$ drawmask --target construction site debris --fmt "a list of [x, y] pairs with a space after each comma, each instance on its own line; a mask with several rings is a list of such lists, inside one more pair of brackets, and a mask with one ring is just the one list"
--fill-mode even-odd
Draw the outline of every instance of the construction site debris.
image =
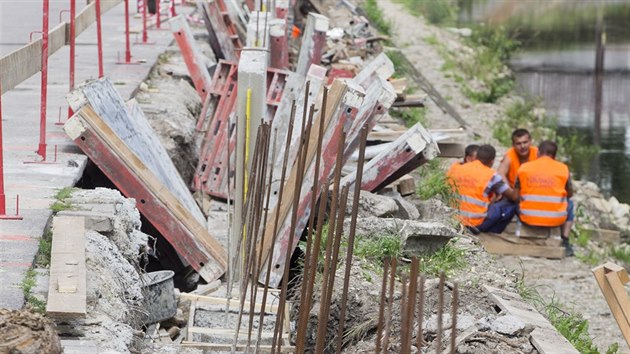
[[0, 309], [0, 331], [2, 334], [2, 339], [0, 342], [0, 353], [26, 354], [35, 353], [45, 353], [56, 354], [63, 353], [62, 346], [52, 321], [38, 314], [32, 312], [27, 309], [19, 310], [14, 310]]
[[143, 289], [142, 289], [146, 306], [146, 310], [148, 314], [148, 319], [144, 322], [147, 324], [154, 323], [169, 319], [177, 314], [177, 301], [174, 292], [174, 285], [173, 280], [174, 272], [169, 270], [164, 270], [147, 273], [141, 275], [142, 279]]
[[[387, 196], [371, 193], [367, 191], [361, 191], [358, 208], [358, 215], [360, 218], [364, 218], [372, 216], [377, 217], [393, 217], [399, 213], [399, 207], [395, 199]], [[351, 200], [346, 207], [346, 214], [350, 216], [353, 205]]]
[[152, 224], [171, 244], [186, 261], [207, 281], [215, 280], [222, 275], [227, 265], [225, 250], [208, 233], [205, 228], [205, 219], [167, 154], [138, 106], [132, 104], [128, 109], [109, 80], [103, 79], [88, 84], [72, 92], [67, 98], [76, 114], [64, 124], [66, 132], [75, 142], [99, 167], [116, 185], [124, 194], [139, 201], [138, 207]]

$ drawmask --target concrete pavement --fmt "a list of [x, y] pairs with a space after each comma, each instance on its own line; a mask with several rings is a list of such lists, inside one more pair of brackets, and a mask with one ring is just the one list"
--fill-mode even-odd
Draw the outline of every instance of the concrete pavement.
[[[40, 74], [35, 75], [2, 96], [4, 169], [5, 193], [7, 197], [7, 214], [14, 214], [16, 197], [19, 193], [21, 220], [0, 220], [0, 308], [19, 309], [25, 304], [21, 284], [27, 270], [31, 267], [41, 238], [52, 214], [50, 207], [58, 190], [75, 184], [80, 178], [88, 160], [65, 134], [62, 126], [54, 123], [66, 121], [67, 113], [65, 95], [68, 91], [69, 47], [66, 46], [49, 58], [47, 120], [47, 163], [24, 163], [42, 160], [36, 152], [39, 140], [40, 100]], [[142, 59], [141, 63], [133, 65], [116, 65], [119, 58], [124, 58], [125, 43], [124, 28], [124, 2], [102, 15], [104, 70], [124, 99], [130, 98], [138, 86], [145, 78], [158, 57], [174, 39], [167, 23], [162, 26], [168, 30], [150, 30], [149, 37], [155, 45], [135, 45], [136, 35], [131, 36], [133, 60]], [[0, 1], [0, 58], [28, 42], [28, 32], [41, 28], [42, 1], [16, 1]], [[76, 57], [76, 83], [96, 78], [98, 74], [96, 36], [96, 24], [92, 25], [77, 38]], [[50, 29], [57, 23], [59, 10], [69, 7], [69, 1], [59, 1], [51, 0]], [[130, 5], [131, 28], [141, 28], [141, 16], [135, 16], [136, 2], [131, 0]], [[190, 13], [194, 8], [177, 6], [177, 10]], [[86, 5], [81, 1], [77, 1], [77, 13]], [[58, 152], [54, 163], [55, 145]], [[68, 20], [67, 14], [62, 18]]]

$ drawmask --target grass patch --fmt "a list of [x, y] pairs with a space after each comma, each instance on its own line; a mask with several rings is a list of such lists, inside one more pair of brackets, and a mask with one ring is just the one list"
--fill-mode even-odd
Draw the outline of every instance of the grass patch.
[[376, 0], [366, 0], [364, 9], [367, 17], [374, 26], [381, 32], [386, 35], [391, 35], [391, 23], [383, 17], [381, 9], [379, 8]]
[[41, 300], [37, 298], [31, 293], [32, 289], [36, 284], [36, 277], [37, 273], [33, 268], [29, 268], [26, 273], [22, 281], [21, 286], [22, 291], [26, 301], [32, 308], [36, 312], [41, 314], [45, 314], [46, 302]]
[[419, 197], [425, 200], [436, 197], [448, 205], [457, 205], [458, 198], [450, 183], [448, 178], [438, 159], [435, 159], [420, 167], [420, 179], [417, 186], [416, 192]]
[[385, 52], [385, 53], [390, 60], [393, 64], [395, 71], [391, 78], [401, 78], [409, 74], [409, 69], [407, 65], [407, 60], [402, 52], [398, 50], [389, 50]]
[[443, 271], [448, 276], [454, 273], [456, 270], [463, 269], [467, 264], [465, 257], [465, 250], [457, 248], [450, 243], [448, 243], [441, 249], [435, 253], [426, 257], [421, 258], [420, 263], [420, 271], [424, 274], [438, 276]]
[[[551, 323], [580, 353], [587, 354], [599, 354], [598, 348], [593, 342], [588, 333], [588, 329], [589, 325], [588, 320], [584, 319], [581, 315], [571, 310], [564, 310], [562, 304], [553, 296], [548, 300], [542, 297], [535, 287], [527, 286], [524, 282], [524, 274], [517, 280], [517, 290], [520, 296], [526, 301], [533, 305], [537, 310], [545, 315]], [[606, 354], [615, 354], [618, 350], [618, 344], [614, 343], [608, 347]]]
[[451, 0], [395, 0], [402, 4], [415, 16], [421, 15], [429, 22], [433, 24], [445, 24], [454, 22], [457, 12], [457, 6], [455, 2]]
[[622, 262], [626, 265], [630, 265], [630, 245], [626, 244], [622, 244], [622, 245], [615, 246], [611, 248], [610, 252], [610, 256]]
[[354, 247], [354, 255], [360, 258], [368, 260], [378, 260], [383, 261], [385, 258], [392, 257], [400, 258], [402, 246], [401, 244], [401, 239], [399, 235], [381, 235], [383, 236], [365, 237], [357, 238]]
[[418, 123], [424, 126], [428, 125], [427, 124], [426, 111], [426, 107], [403, 107], [399, 108], [391, 108], [388, 113], [393, 117], [401, 119], [405, 124], [408, 128], [413, 126]]
[[40, 239], [38, 249], [35, 260], [35, 264], [39, 267], [45, 268], [50, 265], [51, 254], [52, 248], [52, 233], [50, 229], [47, 229]]
[[72, 205], [65, 201], [72, 195], [73, 191], [73, 187], [64, 187], [57, 192], [55, 196], [56, 201], [49, 208], [55, 213], [65, 210], [72, 209]]

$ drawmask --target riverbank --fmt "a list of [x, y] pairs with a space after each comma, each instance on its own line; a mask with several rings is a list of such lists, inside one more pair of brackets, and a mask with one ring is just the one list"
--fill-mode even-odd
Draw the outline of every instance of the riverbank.
[[[507, 149], [492, 135], [497, 123], [505, 117], [508, 109], [522, 99], [511, 92], [492, 103], [474, 102], [464, 92], [464, 88], [478, 87], [479, 80], [466, 80], [455, 76], [443, 66], [448, 62], [440, 51], [440, 47], [464, 60], [471, 59], [475, 49], [465, 45], [462, 35], [467, 31], [455, 31], [430, 25], [421, 18], [413, 16], [401, 5], [388, 0], [378, 1], [383, 17], [391, 24], [391, 40], [455, 108], [472, 128], [464, 143], [488, 143], [494, 145], [500, 154]], [[569, 308], [574, 308], [592, 323], [589, 332], [599, 350], [604, 351], [613, 343], [619, 343], [621, 353], [629, 351], [590, 271], [593, 266], [611, 258], [615, 249], [588, 240], [576, 246], [579, 257], [558, 261], [513, 257], [499, 257], [498, 262], [507, 268], [524, 272], [523, 280], [527, 286], [536, 287], [540, 284], [549, 286], [541, 295], [558, 299]], [[630, 231], [628, 227], [629, 205], [618, 203], [615, 198], [605, 198], [597, 186], [592, 183], [576, 182], [575, 187], [576, 191], [577, 217], [575, 236], [579, 236], [579, 231], [586, 226], [597, 228], [617, 229], [626, 239]], [[426, 105], [427, 126], [432, 129], [458, 128], [459, 124], [428, 99]], [[575, 274], [581, 281], [577, 282], [567, 274]]]

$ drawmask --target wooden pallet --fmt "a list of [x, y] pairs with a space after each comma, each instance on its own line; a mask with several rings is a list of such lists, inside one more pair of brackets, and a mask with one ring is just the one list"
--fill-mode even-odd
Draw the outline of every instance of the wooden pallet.
[[478, 237], [481, 243], [487, 252], [495, 254], [540, 257], [554, 259], [561, 259], [565, 257], [565, 249], [561, 245], [561, 240], [554, 238], [520, 237], [504, 234], [480, 233]]

